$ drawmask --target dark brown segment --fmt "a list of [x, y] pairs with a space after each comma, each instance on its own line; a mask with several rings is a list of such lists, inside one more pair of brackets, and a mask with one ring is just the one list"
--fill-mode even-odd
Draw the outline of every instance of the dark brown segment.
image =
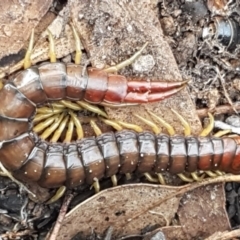
[[157, 136], [156, 140], [157, 148], [157, 153], [156, 151], [157, 156], [157, 160], [154, 168], [154, 172], [159, 173], [163, 172], [167, 170], [169, 165], [169, 158], [170, 154], [169, 143], [169, 136], [164, 134], [161, 134]]
[[17, 120], [19, 119], [11, 119], [4, 117], [0, 116], [0, 141], [9, 140], [15, 138], [28, 131], [30, 127], [30, 124], [27, 119]]
[[139, 158], [139, 152], [138, 145], [137, 136], [135, 132], [130, 130], [125, 130], [118, 132], [115, 134], [117, 141], [120, 157], [120, 168], [119, 172], [124, 174], [127, 173], [131, 173], [136, 170]]
[[218, 170], [222, 160], [223, 153], [224, 147], [223, 142], [221, 138], [212, 138], [212, 142], [214, 150], [214, 154], [212, 160], [212, 168], [210, 169], [214, 170]]
[[103, 100], [108, 87], [108, 74], [102, 70], [97, 69], [93, 68], [88, 68], [88, 77], [89, 75], [86, 91], [83, 99], [91, 103], [101, 103]]
[[155, 136], [153, 133], [147, 132], [142, 132], [144, 133], [139, 133], [138, 137], [139, 147], [139, 161], [137, 169], [138, 172], [143, 173], [149, 172], [152, 171], [153, 168], [156, 161], [156, 147]]
[[17, 170], [18, 169], [24, 164], [31, 152], [35, 145], [36, 140], [32, 134], [30, 134], [26, 133], [13, 140], [2, 142], [2, 145], [0, 151], [0, 159], [2, 163], [8, 170], [13, 171]]
[[36, 182], [40, 179], [44, 167], [45, 159], [45, 154], [47, 150], [48, 146], [49, 145], [45, 142], [40, 142], [34, 147], [28, 158], [22, 167], [16, 172], [19, 179], [20, 176], [22, 180], [23, 179], [24, 179]]
[[198, 157], [199, 153], [198, 144], [198, 139], [195, 137], [188, 137], [186, 138], [187, 154], [187, 162], [186, 171], [189, 172], [195, 172], [197, 170], [198, 166]]
[[45, 93], [49, 101], [50, 100], [60, 100], [65, 98], [66, 94], [66, 67], [64, 63], [56, 62], [58, 63], [47, 63], [40, 66], [39, 67], [39, 73], [41, 82]]
[[237, 145], [237, 147], [236, 152], [231, 165], [229, 169], [229, 172], [235, 174], [240, 174], [240, 145]]
[[222, 139], [223, 141], [224, 149], [222, 159], [219, 170], [226, 172], [229, 172], [232, 164], [233, 159], [234, 159], [237, 147], [237, 145], [234, 139], [227, 137]]
[[87, 87], [88, 79], [87, 71], [86, 68], [83, 72], [83, 69], [81, 65], [72, 64], [68, 64], [67, 67], [66, 89], [66, 98], [72, 100], [82, 100], [84, 97], [85, 92]]
[[187, 153], [186, 149], [185, 138], [182, 136], [174, 136], [170, 138], [170, 161], [169, 172], [173, 174], [183, 173], [185, 170], [186, 165], [187, 161]]
[[69, 188], [73, 188], [84, 183], [85, 183], [85, 176], [86, 178], [85, 171], [83, 165], [81, 161], [81, 157], [78, 153], [77, 145], [75, 144], [71, 144], [67, 146], [66, 153], [64, 154], [65, 158], [66, 167], [67, 175], [67, 179], [65, 185]]
[[95, 179], [99, 180], [104, 177], [105, 170], [105, 166], [103, 157], [96, 143], [96, 142], [95, 138], [85, 138], [87, 139], [83, 139], [78, 142], [78, 150], [81, 155], [82, 162], [84, 166], [85, 170], [86, 178], [86, 183], [88, 184], [92, 184], [95, 180]]
[[113, 132], [106, 132], [108, 133], [104, 133], [96, 138], [97, 143], [102, 153], [105, 163], [105, 176], [108, 177], [109, 177], [117, 173], [120, 166], [120, 160], [119, 151], [117, 145], [115, 136]]
[[36, 104], [41, 104], [45, 102], [46, 102], [47, 98], [46, 94], [44, 93], [42, 85], [40, 81], [40, 78], [38, 68], [34, 67], [30, 68], [20, 72], [12, 81], [12, 82], [16, 88], [30, 100]]
[[0, 92], [0, 115], [12, 118], [27, 118], [31, 117], [34, 113], [35, 111], [35, 107], [33, 103], [32, 103], [11, 84], [6, 84]]
[[65, 183], [66, 179], [66, 168], [64, 159], [63, 154], [63, 146], [59, 144], [50, 144], [48, 148], [46, 154], [45, 163], [41, 178], [38, 182], [40, 186], [47, 188], [54, 188], [62, 186]]
[[213, 144], [210, 138], [208, 137], [200, 137], [198, 138], [199, 144], [199, 159], [198, 166], [199, 170], [211, 170], [212, 166], [212, 162], [214, 151]]
[[113, 75], [109, 74], [108, 79], [108, 85], [106, 93], [105, 92], [104, 102], [113, 103], [119, 103], [124, 102], [124, 100], [127, 95], [127, 91], [128, 89], [127, 84], [127, 80], [124, 76], [118, 75]]

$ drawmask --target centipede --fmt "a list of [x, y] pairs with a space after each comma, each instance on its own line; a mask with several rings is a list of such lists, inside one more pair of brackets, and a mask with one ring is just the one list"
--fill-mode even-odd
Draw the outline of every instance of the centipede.
[[[94, 105], [123, 106], [159, 101], [175, 94], [185, 87], [186, 82], [168, 82], [132, 81], [121, 75], [112, 73], [132, 63], [142, 52], [146, 48], [147, 43], [129, 59], [115, 66], [104, 69], [88, 68], [84, 69], [80, 64], [81, 56], [81, 51], [78, 34], [73, 27], [74, 36], [76, 41], [76, 54], [75, 63], [64, 63], [56, 61], [53, 49], [53, 38], [49, 31], [50, 51], [50, 62], [44, 63], [37, 66], [30, 66], [30, 54], [32, 50], [33, 32], [24, 62], [24, 70], [20, 71], [14, 78], [5, 83], [0, 91], [0, 159], [2, 164], [19, 179], [33, 181], [46, 188], [57, 188], [64, 185], [68, 188], [73, 188], [82, 184], [94, 185], [99, 189], [98, 181], [104, 178], [111, 178], [114, 185], [117, 185], [116, 174], [126, 174], [137, 172], [145, 174], [156, 174], [159, 181], [163, 182], [161, 174], [166, 171], [172, 174], [194, 173], [198, 170], [209, 171], [222, 171], [236, 174], [240, 172], [240, 157], [239, 136], [219, 137], [193, 136], [189, 133], [184, 136], [176, 135], [167, 124], [170, 135], [159, 133], [157, 126], [150, 123], [153, 128], [153, 132], [144, 131], [136, 126], [126, 130], [124, 122], [122, 126], [106, 118], [106, 114]], [[83, 138], [81, 124], [75, 113], [83, 108], [102, 116], [102, 121], [112, 124], [118, 131], [101, 133], [93, 120], [91, 124], [97, 135]], [[63, 141], [58, 140], [63, 133], [65, 129], [65, 137]], [[163, 122], [157, 115], [150, 113], [156, 119]], [[77, 138], [73, 139], [73, 132], [76, 132]], [[136, 116], [147, 123], [141, 116]]]

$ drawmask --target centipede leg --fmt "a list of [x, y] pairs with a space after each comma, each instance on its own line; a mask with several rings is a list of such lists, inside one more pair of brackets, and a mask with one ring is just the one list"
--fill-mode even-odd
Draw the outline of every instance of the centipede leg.
[[33, 48], [34, 40], [34, 28], [31, 33], [31, 35], [28, 48], [26, 52], [23, 65], [24, 65], [24, 69], [26, 69], [30, 67], [31, 67], [31, 56]]
[[94, 182], [91, 187], [92, 189], [92, 186], [95, 190], [95, 194], [96, 193], [100, 192], [100, 187], [99, 180], [96, 178], [94, 178]]
[[165, 179], [164, 178], [162, 174], [161, 173], [157, 173], [158, 179], [158, 181], [161, 183], [159, 184], [166, 185]]
[[201, 132], [199, 136], [204, 137], [209, 135], [209, 133], [211, 133], [213, 129], [214, 125], [214, 118], [212, 114], [210, 113], [208, 113], [209, 119], [209, 124], [205, 127], [207, 128], [204, 128], [202, 132]]
[[138, 51], [132, 56], [128, 59], [123, 61], [116, 65], [108, 68], [104, 69], [105, 72], [112, 73], [116, 72], [125, 67], [130, 65], [131, 64], [141, 55], [143, 51], [146, 47], [148, 45], [148, 41], [147, 43], [145, 43], [139, 51]]
[[193, 182], [193, 179], [189, 178], [183, 174], [181, 173], [182, 174], [177, 174], [180, 179], [185, 182]]
[[203, 174], [200, 178], [197, 174], [197, 172], [193, 172], [192, 174], [191, 172], [191, 175], [194, 180], [198, 182], [203, 180], [205, 176], [205, 174]]
[[158, 183], [158, 179], [153, 178], [149, 173], [144, 173], [144, 175], [149, 182]]
[[216, 174], [211, 171], [203, 171], [210, 177], [214, 177], [212, 178], [217, 177], [217, 174]]

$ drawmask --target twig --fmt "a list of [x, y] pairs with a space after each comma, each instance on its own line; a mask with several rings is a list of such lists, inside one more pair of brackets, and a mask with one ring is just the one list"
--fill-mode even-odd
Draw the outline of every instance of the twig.
[[240, 129], [239, 127], [235, 127], [225, 123], [221, 121], [216, 121], [218, 120], [214, 121], [214, 127], [217, 128], [224, 130], [231, 130], [232, 133], [235, 133], [240, 135]]
[[[216, 115], [230, 113], [234, 113], [234, 110], [234, 109], [239, 111], [240, 111], [240, 102], [233, 103], [233, 107], [231, 105], [222, 105], [215, 108], [214, 114]], [[207, 108], [204, 108], [196, 110], [197, 114], [198, 114], [199, 118], [203, 118], [208, 116], [209, 109]], [[233, 108], [235, 109], [232, 108], [235, 107]]]
[[239, 237], [240, 235], [240, 229], [235, 230], [231, 231], [219, 232], [215, 233], [204, 240], [224, 240], [233, 239], [235, 237]]
[[56, 222], [54, 227], [51, 233], [50, 232], [46, 238], [46, 239], [51, 240], [56, 240], [60, 229], [62, 225], [62, 223], [64, 219], [69, 205], [74, 196], [74, 194], [67, 194], [65, 197], [61, 208]]

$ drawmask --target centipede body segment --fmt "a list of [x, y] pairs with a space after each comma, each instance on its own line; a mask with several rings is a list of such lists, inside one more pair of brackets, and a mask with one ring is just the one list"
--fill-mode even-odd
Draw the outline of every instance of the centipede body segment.
[[[43, 187], [52, 188], [64, 185], [70, 188], [86, 183], [90, 184], [105, 177], [111, 177], [118, 173], [126, 174], [134, 172], [145, 173], [161, 173], [165, 171], [175, 174], [200, 170], [220, 170], [225, 172], [240, 173], [240, 154], [239, 139], [227, 137], [221, 138], [202, 137], [156, 134], [149, 132], [138, 132], [131, 130], [124, 130], [99, 134], [97, 137], [82, 138], [81, 127], [77, 127], [78, 139], [73, 142], [71, 136], [73, 125], [78, 126], [73, 110], [79, 108], [78, 104], [80, 100], [96, 104], [137, 104], [161, 100], [174, 94], [181, 90], [185, 83], [178, 82], [167, 83], [161, 82], [128, 81], [124, 76], [109, 74], [111, 68], [105, 71], [89, 67], [86, 71], [78, 64], [65, 64], [58, 61], [31, 67], [21, 72], [0, 90], [0, 125], [1, 129], [0, 138], [0, 160], [6, 168], [21, 179], [37, 182]], [[52, 111], [55, 115], [51, 118], [53, 113], [46, 111], [44, 117], [46, 121], [38, 126], [38, 130], [52, 123], [51, 127], [39, 136], [33, 129], [33, 124], [43, 116], [38, 115], [39, 106], [52, 105]], [[45, 140], [56, 131], [62, 132], [58, 129], [59, 123], [62, 129], [66, 126], [68, 134], [64, 143], [56, 141], [60, 136], [53, 137], [51, 142]], [[58, 101], [64, 101], [73, 109], [65, 110], [58, 106]], [[71, 120], [67, 126], [68, 119]]]

